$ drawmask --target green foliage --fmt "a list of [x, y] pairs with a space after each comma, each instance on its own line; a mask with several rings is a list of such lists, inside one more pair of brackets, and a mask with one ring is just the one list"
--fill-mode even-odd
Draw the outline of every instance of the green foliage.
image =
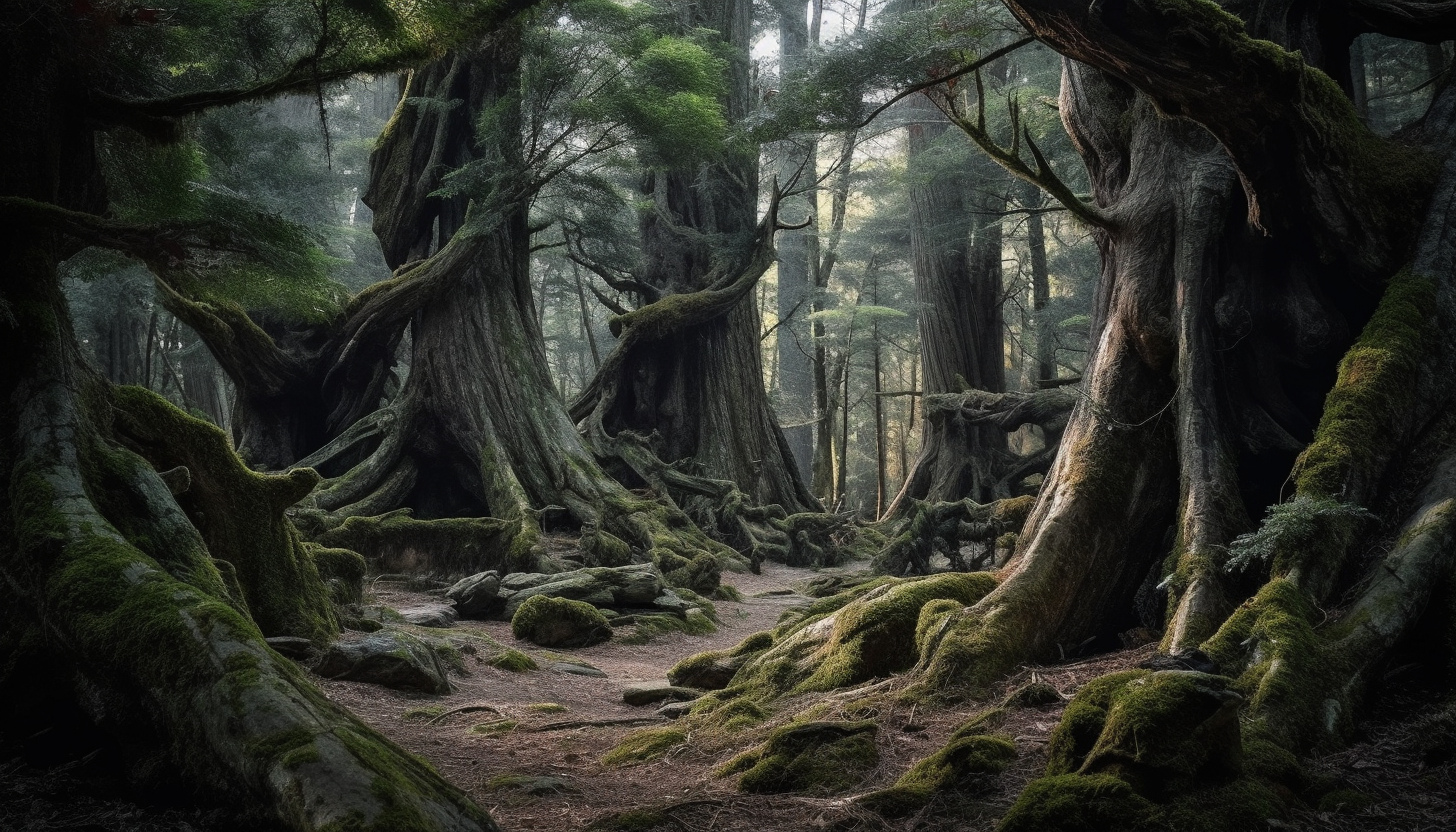
[[1230, 572], [1243, 572], [1255, 565], [1265, 565], [1273, 561], [1279, 553], [1308, 547], [1320, 531], [1321, 525], [1335, 519], [1361, 520], [1373, 518], [1373, 514], [1363, 507], [1329, 498], [1300, 495], [1288, 502], [1269, 507], [1264, 521], [1255, 531], [1235, 537], [1228, 546], [1228, 559], [1224, 567]]

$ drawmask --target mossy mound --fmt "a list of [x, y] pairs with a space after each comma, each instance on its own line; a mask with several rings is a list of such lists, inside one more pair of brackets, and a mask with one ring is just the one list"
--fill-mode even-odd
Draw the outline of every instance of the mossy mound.
[[611, 638], [612, 630], [605, 616], [595, 607], [587, 603], [568, 599], [538, 595], [527, 599], [517, 610], [511, 621], [512, 633], [516, 638], [529, 641], [542, 646], [579, 647], [601, 643]]
[[604, 766], [619, 766], [645, 762], [663, 757], [673, 748], [686, 742], [688, 736], [684, 730], [673, 728], [662, 728], [640, 730], [629, 734], [611, 751], [601, 759]]
[[790, 792], [825, 794], [841, 792], [857, 786], [879, 760], [875, 739], [879, 727], [871, 721], [854, 722], [816, 722], [792, 724], [774, 731], [762, 746], [739, 756], [721, 768], [717, 774], [723, 776], [742, 773], [737, 786], [744, 792], [763, 794]]
[[1048, 774], [1111, 772], [1132, 782], [1142, 793], [1155, 796], [1169, 790], [1185, 790], [1196, 785], [1229, 781], [1241, 772], [1242, 748], [1237, 709], [1244, 699], [1230, 690], [1227, 678], [1189, 671], [1129, 671], [1094, 680], [1072, 699], [1050, 741]]
[[638, 615], [627, 617], [620, 621], [613, 620], [613, 625], [631, 624], [634, 628], [632, 632], [617, 639], [622, 644], [645, 644], [659, 636], [674, 633], [682, 633], [690, 635], [707, 635], [716, 632], [717, 628], [711, 619], [702, 610], [690, 609], [682, 616], [663, 614]]
[[681, 660], [668, 671], [667, 678], [675, 685], [710, 690], [720, 690], [728, 687], [739, 668], [753, 656], [763, 652], [773, 645], [773, 636], [765, 631], [750, 636], [728, 651], [705, 651]]
[[1137, 793], [1125, 782], [1109, 775], [1059, 775], [1039, 779], [1028, 785], [997, 827], [997, 832], [1140, 832], [1154, 829], [1155, 806]]
[[[924, 578], [893, 580], [816, 602], [795, 625], [775, 630], [775, 645], [743, 666], [734, 682], [758, 688], [766, 696], [838, 689], [906, 670], [916, 663], [922, 648], [917, 639], [924, 637], [921, 612], [934, 602], [945, 601], [931, 609], [958, 609], [975, 603], [995, 588], [996, 579], [987, 573], [949, 573]], [[834, 611], [820, 614], [819, 609]]]
[[917, 763], [892, 786], [863, 796], [856, 802], [886, 817], [899, 817], [921, 808], [939, 791], [970, 786], [976, 778], [988, 778], [1001, 773], [1016, 756], [1015, 744], [1009, 738], [983, 735], [953, 739], [943, 748]]

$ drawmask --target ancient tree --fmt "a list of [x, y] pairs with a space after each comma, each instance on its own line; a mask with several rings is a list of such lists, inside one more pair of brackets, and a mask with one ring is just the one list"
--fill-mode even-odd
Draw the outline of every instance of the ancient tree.
[[[1145, 668], [1100, 678], [1079, 692], [1051, 740], [1051, 764], [1002, 822], [1002, 829], [1241, 828], [1280, 814], [1303, 787], [1295, 754], [1340, 745], [1396, 647], [1415, 641], [1437, 649], [1453, 573], [1452, 342], [1455, 94], [1442, 87], [1424, 116], [1389, 139], [1368, 131], [1351, 103], [1347, 45], [1353, 33], [1371, 31], [1432, 42], [1451, 38], [1456, 19], [1444, 3], [1358, 3], [1318, 10], [1276, 2], [1221, 7], [1209, 2], [1086, 4], [1053, 0], [1006, 3], [1031, 33], [1066, 56], [1059, 112], [1090, 174], [1091, 200], [1078, 200], [1025, 132], [998, 143], [956, 91], [941, 87], [937, 103], [1005, 167], [1045, 188], [1095, 231], [1103, 262], [1092, 328], [1094, 350], [1058, 455], [1007, 563], [992, 579], [972, 584], [939, 577], [861, 591], [741, 648], [731, 693], [756, 698], [842, 687], [908, 669], [919, 683], [912, 694], [960, 699], [984, 693], [1024, 661], [1053, 661], [1117, 645], [1117, 634], [1138, 624], [1163, 631], [1162, 656]], [[985, 522], [969, 505], [953, 523]]]
[[[757, 150], [729, 144], [704, 157], [656, 158], [642, 179], [643, 208], [640, 223], [642, 263], [625, 285], [643, 304], [613, 319], [619, 342], [587, 389], [571, 406], [572, 417], [583, 423], [598, 455], [617, 459], [625, 475], [664, 491], [706, 497], [698, 519], [710, 526], [725, 513], [735, 517], [752, 504], [778, 517], [817, 509], [817, 502], [803, 481], [764, 391], [759, 344], [760, 322], [750, 290], [774, 260], [773, 236], [779, 225], [777, 193], [764, 219], [757, 220]], [[679, 10], [673, 23], [683, 32], [710, 29], [727, 51], [721, 102], [729, 122], [742, 119], [750, 105], [748, 62], [749, 4], [728, 0]]]
[[284, 512], [317, 484], [311, 470], [266, 476], [246, 470], [219, 431], [142, 390], [110, 386], [81, 356], [57, 276], [57, 263], [88, 244], [121, 251], [173, 276], [194, 275], [260, 248], [256, 228], [206, 215], [141, 224], [109, 219], [103, 137], [139, 134], [160, 147], [183, 139], [182, 118], [203, 109], [306, 89], [356, 72], [397, 67], [422, 58], [448, 32], [493, 25], [490, 16], [436, 18], [381, 3], [281, 5], [266, 23], [296, 35], [297, 54], [233, 51], [265, 21], [210, 4], [186, 4], [167, 25], [151, 26], [154, 16], [112, 3], [14, 3], [0, 32], [0, 61], [12, 80], [0, 97], [9, 125], [0, 144], [0, 214], [23, 233], [5, 247], [3, 408], [4, 530], [0, 537], [0, 637], [8, 655], [0, 682], [7, 703], [6, 729], [32, 732], [53, 726], [88, 738], [82, 752], [109, 747], [122, 770], [140, 786], [185, 784], [185, 792], [264, 823], [299, 828], [494, 830], [491, 819], [439, 776], [325, 699], [298, 668], [266, 647], [263, 636], [292, 635], [323, 641], [338, 631], [321, 577], [332, 567], [301, 544]]

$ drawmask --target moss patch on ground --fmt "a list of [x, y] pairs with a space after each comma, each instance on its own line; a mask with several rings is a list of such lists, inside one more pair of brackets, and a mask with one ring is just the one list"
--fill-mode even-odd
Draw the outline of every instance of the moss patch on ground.
[[816, 722], [792, 724], [773, 731], [762, 746], [737, 757], [719, 769], [718, 776], [741, 774], [737, 786], [744, 792], [763, 794], [789, 792], [824, 794], [843, 792], [859, 784], [878, 762], [879, 756], [875, 741], [878, 727], [873, 721], [854, 722]]

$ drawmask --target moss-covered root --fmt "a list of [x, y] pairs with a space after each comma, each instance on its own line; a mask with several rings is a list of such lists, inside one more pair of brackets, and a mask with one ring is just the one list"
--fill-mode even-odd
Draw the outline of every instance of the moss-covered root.
[[951, 502], [926, 503], [914, 501], [906, 519], [898, 527], [874, 558], [874, 569], [882, 574], [901, 575], [908, 572], [922, 574], [928, 571], [931, 556], [937, 551], [944, 552], [955, 565], [960, 561], [959, 549], [963, 542], [980, 542], [993, 552], [998, 539], [1006, 534], [1020, 532], [1035, 502], [1029, 495], [995, 501], [984, 505], [967, 499]]
[[765, 698], [792, 692], [825, 691], [844, 687], [909, 669], [915, 664], [927, 635], [938, 628], [925, 624], [925, 615], [943, 617], [976, 602], [996, 587], [995, 578], [988, 573], [950, 573], [924, 578], [904, 580], [889, 579], [814, 603], [802, 619], [776, 636], [774, 646], [746, 663], [734, 678], [734, 683], [749, 686]]
[[[284, 511], [307, 495], [320, 479], [311, 469], [300, 469], [281, 476], [252, 473], [233, 451], [225, 435], [216, 426], [190, 416], [150, 391], [139, 387], [119, 387], [112, 390], [117, 432], [158, 470], [186, 469], [188, 483], [176, 500], [202, 535], [213, 558], [230, 564], [254, 620], [266, 636], [302, 636], [323, 644], [338, 634], [340, 628], [330, 601], [330, 594]], [[100, 448], [92, 458], [101, 460], [113, 455]], [[105, 478], [105, 467], [93, 476]]]
[[6, 598], [5, 619], [42, 621], [50, 677], [23, 681], [66, 694], [138, 762], [128, 772], [145, 785], [185, 786], [187, 792], [258, 818], [258, 826], [282, 826], [300, 832], [338, 830], [486, 832], [498, 829], [488, 816], [426, 765], [398, 749], [321, 695], [296, 665], [270, 651], [256, 625], [233, 605], [202, 547], [166, 547], [161, 560], [127, 538], [127, 533], [107, 516], [128, 508], [139, 519], [168, 512], [169, 495], [131, 482], [124, 493], [113, 493], [78, 457], [105, 450], [102, 441], [94, 436], [80, 448], [53, 437], [81, 435], [75, 408], [52, 388], [25, 414], [24, 425], [47, 424], [63, 428], [51, 431], [9, 431], [14, 475], [4, 498], [5, 535], [0, 535], [0, 584], [29, 590]]
[[1228, 678], [1191, 672], [1134, 670], [1101, 677], [1083, 687], [1069, 704], [1051, 738], [1047, 776], [1030, 784], [1002, 821], [1001, 832], [1056, 830], [1079, 832], [1108, 829], [1159, 830], [1225, 830], [1264, 827], [1266, 818], [1279, 816], [1284, 810], [1272, 781], [1287, 776], [1290, 758], [1258, 736], [1243, 743], [1238, 714], [1243, 698], [1231, 690]]
[[841, 792], [856, 786], [878, 762], [878, 751], [875, 740], [878, 728], [872, 721], [855, 722], [815, 722], [791, 724], [773, 732], [761, 747], [740, 755], [718, 770], [719, 777], [742, 773], [738, 785], [742, 791], [752, 793], [806, 792], [820, 794]]
[[424, 520], [414, 518], [410, 509], [401, 509], [378, 516], [347, 518], [342, 524], [315, 535], [314, 540], [323, 546], [347, 548], [365, 555], [379, 572], [425, 574], [456, 578], [493, 569], [503, 572], [539, 570], [533, 549], [540, 535], [533, 525], [490, 518], [455, 518]]
[[669, 503], [628, 496], [608, 496], [601, 503], [599, 528], [594, 531], [590, 542], [594, 549], [611, 548], [614, 541], [624, 543], [656, 564], [669, 585], [688, 589], [704, 595], [712, 594], [720, 584], [722, 570], [726, 568], [748, 568], [748, 560], [728, 545], [713, 539], [695, 524], [685, 513]]
[[633, 732], [624, 737], [621, 742], [601, 759], [604, 766], [621, 766], [645, 762], [661, 758], [673, 749], [687, 742], [687, 733], [679, 728], [651, 728]]
[[951, 739], [945, 747], [917, 763], [892, 786], [861, 796], [856, 802], [886, 817], [901, 817], [922, 808], [939, 792], [954, 788], [963, 789], [974, 786], [977, 780], [987, 781], [1004, 770], [1016, 756], [1015, 744], [1006, 737], [974, 735]]

